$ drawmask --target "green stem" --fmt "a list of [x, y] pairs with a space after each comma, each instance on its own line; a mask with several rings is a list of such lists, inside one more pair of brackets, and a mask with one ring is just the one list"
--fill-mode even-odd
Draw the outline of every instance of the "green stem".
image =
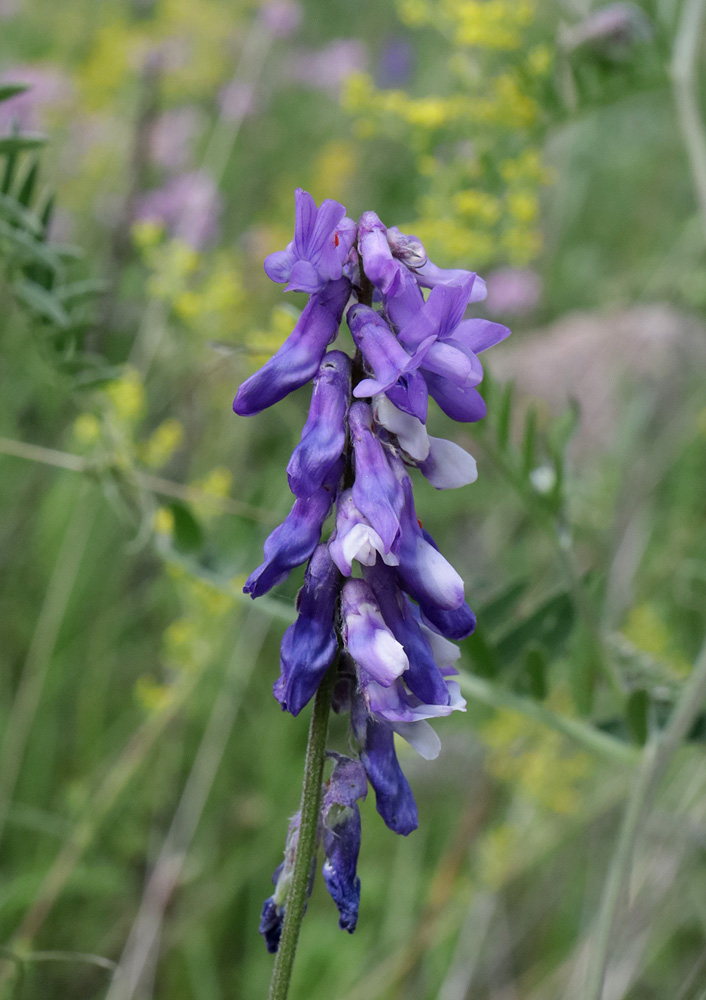
[[612, 857], [603, 891], [591, 958], [586, 983], [585, 1000], [601, 1000], [607, 967], [614, 936], [616, 919], [630, 874], [635, 845], [661, 777], [685, 739], [699, 714], [706, 699], [706, 647], [705, 643], [666, 728], [652, 738], [644, 748], [641, 761], [626, 808], [615, 851]]
[[635, 748], [577, 719], [557, 714], [536, 701], [513, 693], [478, 676], [461, 672], [457, 679], [462, 692], [477, 701], [497, 709], [513, 711], [558, 731], [590, 752], [625, 765], [635, 764], [639, 759], [639, 753]]
[[269, 1000], [287, 1000], [297, 945], [305, 908], [312, 864], [315, 855], [321, 791], [331, 699], [336, 673], [336, 662], [322, 681], [315, 697], [306, 754], [301, 804], [301, 815], [297, 849], [292, 879], [286, 902], [286, 910], [282, 934], [274, 965], [270, 987]]

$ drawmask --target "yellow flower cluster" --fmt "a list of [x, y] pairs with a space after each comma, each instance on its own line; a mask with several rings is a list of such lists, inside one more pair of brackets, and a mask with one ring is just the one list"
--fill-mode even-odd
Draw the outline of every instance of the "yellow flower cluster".
[[410, 26], [431, 25], [444, 32], [458, 45], [501, 50], [516, 50], [522, 45], [524, 29], [534, 20], [536, 4], [527, 0], [398, 0], [397, 8], [402, 20]]
[[[579, 809], [581, 798], [581, 783], [591, 771], [592, 761], [588, 755], [573, 748], [561, 734], [514, 712], [499, 712], [481, 731], [481, 738], [488, 748], [487, 765], [490, 772], [501, 781], [510, 782], [522, 796], [550, 812], [568, 815], [575, 814]], [[562, 705], [562, 712], [568, 711], [568, 705]]]
[[536, 142], [541, 124], [541, 91], [554, 63], [551, 44], [537, 40], [536, 4], [527, 0], [397, 0], [401, 18], [410, 26], [430, 25], [444, 33], [451, 45], [448, 62], [454, 82], [449, 93], [415, 97], [401, 90], [378, 90], [369, 74], [349, 76], [341, 101], [354, 119], [359, 138], [389, 137], [406, 143], [417, 155], [417, 171], [425, 178], [424, 193], [417, 206], [417, 215], [403, 228], [416, 234], [424, 243], [429, 254], [443, 264], [454, 264], [474, 268], [500, 262], [525, 267], [541, 250], [539, 191], [551, 178], [543, 166]]
[[650, 602], [645, 602], [634, 607], [629, 614], [622, 632], [633, 646], [666, 664], [678, 677], [684, 677], [691, 669], [690, 663], [682, 651], [677, 648], [673, 635], [656, 606]]

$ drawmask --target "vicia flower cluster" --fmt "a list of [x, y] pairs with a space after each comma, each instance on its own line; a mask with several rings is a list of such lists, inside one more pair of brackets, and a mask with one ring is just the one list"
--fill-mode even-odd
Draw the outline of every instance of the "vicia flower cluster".
[[[255, 599], [283, 581], [292, 569], [306, 562], [305, 580], [297, 601], [298, 619], [285, 632], [281, 647], [281, 673], [273, 690], [282, 707], [297, 716], [336, 660], [335, 712], [348, 711], [360, 761], [340, 758], [324, 794], [320, 826], [326, 857], [323, 876], [341, 914], [340, 926], [352, 932], [356, 925], [360, 887], [355, 870], [360, 842], [360, 821], [355, 801], [366, 793], [365, 774], [375, 793], [378, 812], [391, 830], [406, 835], [418, 826], [416, 802], [395, 754], [394, 732], [429, 760], [439, 755], [440, 743], [428, 720], [466, 708], [453, 674], [460, 652], [454, 642], [472, 634], [476, 619], [465, 598], [463, 581], [416, 517], [410, 471], [418, 469], [436, 489], [459, 487], [476, 480], [476, 461], [455, 443], [428, 435], [426, 425], [429, 397], [452, 419], [471, 423], [485, 416], [485, 405], [477, 387], [484, 375], [478, 355], [510, 334], [508, 328], [483, 319], [463, 319], [468, 305], [485, 297], [485, 284], [475, 273], [441, 269], [427, 259], [423, 246], [413, 237], [385, 227], [374, 212], [365, 212], [356, 224], [336, 201], [325, 200], [318, 209], [308, 193], [297, 189], [294, 241], [264, 261], [270, 279], [311, 296], [291, 335], [265, 366], [242, 384], [233, 403], [236, 414], [254, 415], [313, 379], [310, 413], [286, 471], [295, 502], [289, 514], [264, 543], [265, 560], [246, 581], [245, 590]], [[270, 949], [276, 951], [299, 820], [293, 818], [285, 860], [275, 876], [276, 892], [265, 904], [261, 928]], [[356, 347], [355, 358], [329, 348], [337, 337], [344, 313]], [[327, 541], [322, 541], [323, 526], [334, 509], [336, 526]], [[355, 775], [342, 794], [340, 775]]]

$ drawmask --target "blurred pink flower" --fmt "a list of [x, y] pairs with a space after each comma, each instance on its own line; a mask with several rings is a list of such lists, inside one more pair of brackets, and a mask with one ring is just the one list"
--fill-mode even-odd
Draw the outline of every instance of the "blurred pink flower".
[[20, 11], [20, 0], [0, 0], [0, 19], [8, 18], [13, 16]]
[[17, 122], [22, 130], [32, 130], [41, 127], [43, 120], [43, 110], [67, 100], [72, 95], [72, 87], [68, 78], [56, 69], [25, 65], [6, 70], [0, 76], [0, 82], [6, 84], [15, 83], [28, 85], [28, 90], [0, 104], [0, 129], [6, 130], [13, 121]]
[[193, 171], [172, 178], [161, 188], [146, 193], [139, 199], [135, 214], [136, 219], [161, 222], [166, 228], [171, 237], [181, 240], [199, 251], [217, 238], [219, 221], [223, 208], [223, 200], [213, 179], [203, 171]]
[[368, 64], [368, 54], [365, 44], [358, 39], [336, 39], [320, 50], [303, 51], [294, 57], [290, 66], [290, 74], [293, 79], [300, 83], [337, 94], [346, 78], [353, 73], [365, 70]]
[[161, 114], [153, 124], [150, 135], [150, 157], [153, 163], [172, 172], [185, 170], [191, 160], [191, 144], [200, 129], [202, 118], [200, 111], [194, 106], [186, 106], [168, 110]]
[[271, 0], [260, 7], [260, 16], [262, 20], [274, 36], [283, 38], [295, 31], [302, 19], [302, 6], [294, 0]]
[[501, 316], [521, 316], [532, 312], [539, 302], [541, 291], [541, 281], [537, 273], [529, 269], [503, 268], [490, 273], [486, 279], [487, 291], [486, 306], [490, 314]]
[[222, 88], [218, 96], [218, 101], [222, 118], [229, 122], [238, 121], [255, 113], [257, 109], [257, 103], [254, 86], [239, 79], [235, 78]]

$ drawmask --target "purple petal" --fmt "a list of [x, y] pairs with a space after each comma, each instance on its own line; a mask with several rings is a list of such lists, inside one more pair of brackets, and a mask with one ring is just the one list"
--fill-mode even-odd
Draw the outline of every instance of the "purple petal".
[[285, 521], [273, 531], [264, 544], [265, 562], [250, 575], [243, 589], [254, 598], [261, 596], [286, 578], [291, 570], [306, 561], [313, 553], [320, 540], [322, 527], [329, 513], [335, 496], [336, 488], [342, 474], [344, 464], [342, 458], [330, 473], [326, 483], [317, 491], [309, 497], [297, 499]]
[[387, 389], [386, 395], [395, 406], [404, 412], [415, 417], [422, 423], [426, 422], [428, 407], [428, 390], [425, 378], [421, 371], [412, 371], [407, 374], [401, 375], [396, 384]]
[[339, 927], [353, 934], [357, 924], [360, 900], [361, 884], [356, 872], [361, 840], [361, 823], [358, 805], [339, 810], [337, 815], [324, 819], [323, 844], [325, 857], [322, 872], [327, 889], [339, 911]]
[[368, 211], [361, 216], [358, 231], [358, 245], [367, 278], [385, 295], [393, 295], [401, 288], [404, 266], [393, 258], [386, 236], [386, 228], [375, 213]]
[[316, 222], [317, 208], [314, 200], [310, 194], [298, 187], [295, 192], [295, 219], [294, 248], [298, 257], [307, 258], [310, 244]]
[[477, 354], [491, 347], [507, 338], [511, 332], [509, 328], [501, 324], [484, 319], [476, 318], [462, 321], [454, 331], [453, 339], [460, 342], [473, 353]]
[[444, 610], [432, 604], [420, 601], [420, 608], [422, 616], [422, 621], [445, 638], [458, 641], [472, 634], [476, 626], [476, 617], [469, 605], [465, 602], [458, 608], [450, 610]]
[[[424, 298], [417, 282], [411, 272], [404, 268], [399, 288], [394, 296], [387, 296], [385, 300], [385, 311], [390, 322], [399, 330], [412, 322], [424, 304]], [[418, 341], [425, 339], [423, 334]]]
[[384, 448], [373, 430], [372, 411], [366, 403], [354, 402], [349, 411], [349, 425], [354, 452], [355, 466], [355, 478], [352, 493], [355, 505], [379, 534], [385, 547], [385, 553], [390, 551], [399, 531], [399, 519], [404, 500], [404, 496], [401, 485], [389, 465]]
[[321, 486], [328, 472], [343, 452], [346, 439], [345, 419], [349, 402], [351, 362], [348, 356], [339, 351], [331, 351], [325, 355], [315, 379], [308, 419], [303, 429], [300, 444], [295, 448], [287, 467], [289, 485], [293, 494], [299, 497], [308, 496]]
[[477, 389], [459, 386], [440, 376], [430, 373], [425, 377], [429, 392], [440, 407], [449, 417], [460, 422], [474, 422], [483, 418], [486, 414], [486, 404]]
[[383, 619], [371, 589], [362, 579], [349, 579], [344, 585], [342, 594], [343, 638], [349, 653], [360, 669], [384, 687], [390, 686], [409, 666], [408, 658], [402, 646], [395, 638]]
[[296, 622], [288, 627], [282, 640], [280, 661], [281, 675], [274, 687], [274, 693], [282, 708], [296, 716], [313, 696], [337, 653], [338, 643], [334, 621], [340, 585], [340, 575], [332, 562], [326, 545], [319, 545], [311, 558], [297, 602], [299, 614]]
[[360, 758], [376, 796], [377, 810], [390, 830], [406, 836], [418, 827], [418, 814], [413, 794], [397, 760], [392, 729], [383, 723], [378, 722], [369, 714], [362, 698], [355, 698], [351, 710], [351, 719], [356, 739], [361, 747]]
[[380, 536], [355, 506], [350, 488], [340, 495], [337, 506], [336, 530], [329, 543], [331, 557], [343, 575], [349, 577], [352, 573], [352, 561], [356, 560], [363, 565], [371, 565], [375, 563], [378, 553], [387, 564], [398, 565], [398, 559], [392, 552], [386, 553]]
[[470, 294], [469, 302], [476, 302], [485, 299], [487, 292], [484, 280], [473, 272], [459, 269], [444, 269], [440, 268], [428, 259], [425, 264], [415, 269], [418, 283], [423, 287], [432, 289], [440, 284], [456, 283], [465, 280], [469, 274], [473, 275], [474, 279]]
[[264, 262], [264, 269], [269, 278], [275, 282], [280, 283], [285, 283], [289, 281], [292, 268], [297, 259], [293, 251], [293, 243], [290, 243], [284, 251], [277, 251], [267, 256]]
[[300, 259], [295, 262], [291, 268], [290, 279], [284, 291], [298, 291], [312, 294], [322, 289], [326, 284], [326, 280], [322, 278], [317, 270], [308, 260]]
[[350, 283], [345, 279], [340, 279], [312, 297], [302, 313], [293, 331], [276, 354], [264, 366], [241, 385], [233, 403], [233, 410], [240, 415], [254, 415], [277, 402], [312, 378], [318, 369], [327, 346], [334, 340], [337, 335], [342, 315], [350, 293]]
[[423, 369], [444, 377], [462, 386], [471, 387], [477, 385], [483, 378], [483, 367], [473, 353], [467, 354], [454, 346], [453, 341], [436, 341], [426, 352], [422, 365]]

